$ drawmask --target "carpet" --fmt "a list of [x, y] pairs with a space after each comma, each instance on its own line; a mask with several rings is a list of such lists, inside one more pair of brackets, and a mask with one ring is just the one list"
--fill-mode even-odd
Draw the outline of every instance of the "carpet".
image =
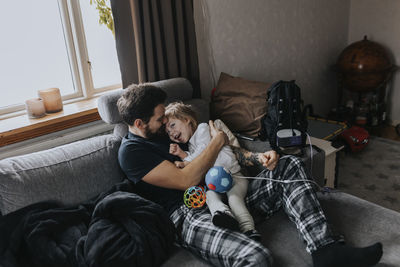
[[357, 153], [339, 153], [338, 168], [338, 184], [337, 189], [393, 210], [400, 212], [400, 142], [373, 136], [371, 136], [369, 144], [361, 151]]

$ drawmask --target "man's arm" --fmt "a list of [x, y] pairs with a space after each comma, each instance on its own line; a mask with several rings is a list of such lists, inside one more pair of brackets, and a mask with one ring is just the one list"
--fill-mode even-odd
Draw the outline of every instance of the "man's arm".
[[272, 170], [275, 168], [277, 163], [279, 159], [279, 155], [274, 151], [273, 150], [262, 153], [253, 152], [246, 150], [246, 149], [234, 146], [230, 146], [236, 156], [237, 159], [240, 165], [245, 166], [254, 166], [261, 165], [270, 170]]
[[236, 157], [238, 161], [241, 166], [254, 166], [261, 165], [261, 164], [258, 160], [258, 153], [251, 152], [243, 148], [234, 146], [230, 146]]
[[216, 130], [212, 122], [210, 122], [210, 130], [212, 137], [210, 143], [202, 153], [183, 169], [178, 168], [172, 163], [166, 160], [163, 161], [157, 166], [144, 176], [142, 180], [150, 184], [166, 188], [185, 190], [189, 187], [199, 184], [203, 180], [206, 173], [213, 165], [222, 147], [228, 142], [226, 134], [221, 131]]

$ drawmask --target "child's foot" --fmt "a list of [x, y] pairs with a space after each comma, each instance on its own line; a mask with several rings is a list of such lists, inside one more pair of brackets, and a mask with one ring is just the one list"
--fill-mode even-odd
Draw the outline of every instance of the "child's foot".
[[364, 267], [373, 266], [378, 263], [382, 255], [382, 243], [376, 243], [372, 246], [361, 248], [352, 247], [342, 243], [334, 242], [336, 243], [329, 244], [316, 250], [312, 255], [314, 267], [335, 267], [339, 266], [344, 267]]
[[223, 211], [216, 211], [212, 218], [212, 221], [214, 225], [232, 230], [233, 231], [239, 231], [239, 224], [231, 212], [227, 211], [221, 212]]
[[254, 229], [250, 230], [243, 233], [248, 236], [250, 238], [258, 242], [261, 242], [261, 236], [259, 232], [257, 230]]

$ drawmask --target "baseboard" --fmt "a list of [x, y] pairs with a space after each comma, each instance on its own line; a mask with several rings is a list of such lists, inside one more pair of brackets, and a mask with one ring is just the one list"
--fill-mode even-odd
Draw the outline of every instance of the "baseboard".
[[31, 153], [51, 148], [83, 139], [93, 136], [98, 134], [105, 133], [113, 129], [113, 125], [106, 124], [102, 121], [97, 121], [89, 123], [75, 127], [39, 137], [2, 147], [0, 147], [0, 159]]

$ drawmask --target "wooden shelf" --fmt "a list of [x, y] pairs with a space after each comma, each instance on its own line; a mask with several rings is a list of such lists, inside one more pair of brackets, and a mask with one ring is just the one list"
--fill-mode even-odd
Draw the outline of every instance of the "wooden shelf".
[[55, 132], [91, 122], [101, 119], [97, 110], [97, 98], [92, 98], [92, 99], [81, 101], [75, 103], [64, 105], [64, 109], [59, 112], [50, 114], [38, 119], [29, 119], [27, 115], [23, 115], [1, 120], [0, 121], [0, 147], [19, 142], [29, 139]]

